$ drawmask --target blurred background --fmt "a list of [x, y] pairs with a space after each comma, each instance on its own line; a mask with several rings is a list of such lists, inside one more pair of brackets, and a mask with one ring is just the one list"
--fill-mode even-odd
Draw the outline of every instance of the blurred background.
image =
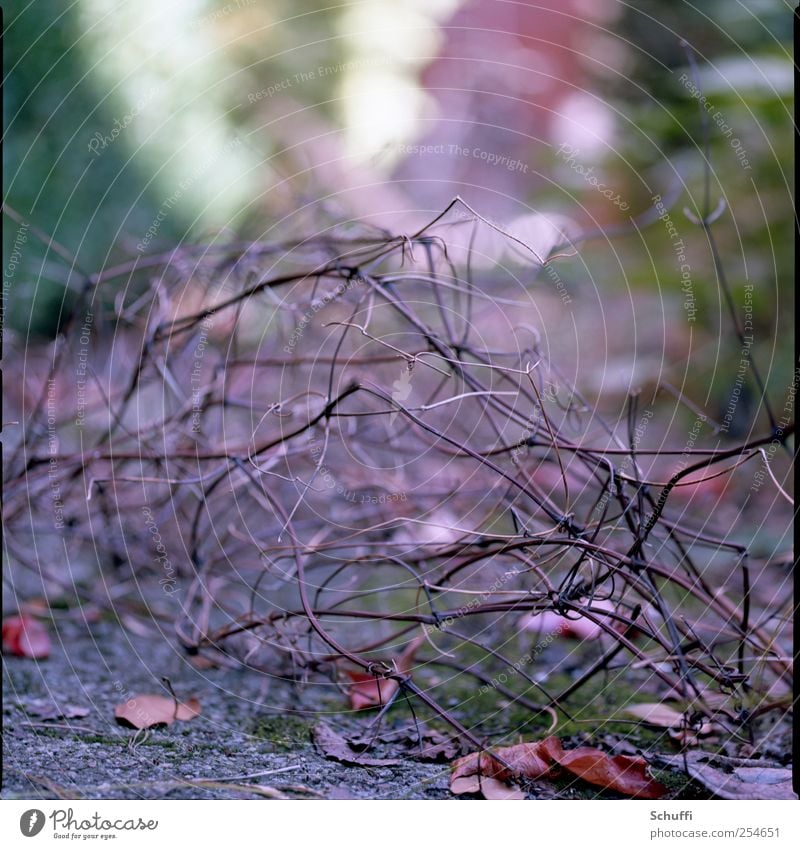
[[[793, 373], [790, 318], [793, 293], [791, 175], [792, 9], [780, 0], [619, 3], [615, 0], [544, 0], [534, 3], [475, 0], [364, 0], [347, 4], [300, 4], [279, 0], [75, 1], [6, 4], [5, 107], [5, 198], [9, 205], [73, 253], [81, 270], [96, 271], [122, 260], [213, 237], [298, 238], [341, 222], [412, 232], [459, 194], [484, 216], [545, 251], [565, 234], [628, 225], [630, 233], [586, 242], [577, 257], [559, 262], [558, 281], [538, 275], [542, 322], [582, 328], [584, 351], [594, 332], [603, 339], [602, 372], [593, 376], [589, 355], [584, 387], [647, 384], [650, 370], [673, 371], [675, 383], [715, 418], [723, 417], [735, 380], [740, 344], [731, 331], [705, 239], [682, 210], [703, 214], [705, 141], [711, 160], [710, 207], [723, 197], [728, 207], [716, 228], [738, 310], [753, 284], [754, 351], [779, 408]], [[29, 230], [5, 218], [4, 315], [12, 346], [51, 339], [82, 282], [77, 267], [42, 247]], [[758, 414], [758, 394], [748, 378], [729, 433], [733, 438], [749, 430]], [[631, 227], [631, 220], [674, 190], [669, 221]], [[698, 76], [693, 83], [681, 39], [688, 41], [697, 56]], [[707, 139], [700, 119], [698, 82], [706, 99]], [[485, 253], [493, 254], [492, 230], [484, 229]], [[671, 222], [687, 248], [683, 262]]]

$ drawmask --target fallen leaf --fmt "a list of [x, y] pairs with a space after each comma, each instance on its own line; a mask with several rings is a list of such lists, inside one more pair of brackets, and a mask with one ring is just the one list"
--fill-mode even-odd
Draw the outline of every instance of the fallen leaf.
[[423, 721], [414, 724], [403, 728], [385, 730], [377, 734], [370, 733], [363, 737], [349, 738], [350, 745], [358, 751], [365, 749], [376, 742], [384, 743], [401, 748], [403, 757], [426, 761], [450, 761], [464, 751], [461, 739], [448, 736], [437, 730], [428, 728]]
[[397, 765], [405, 761], [399, 759], [388, 759], [372, 758], [359, 753], [349, 744], [347, 740], [336, 732], [325, 723], [319, 722], [313, 729], [314, 743], [324, 756], [348, 765], [377, 766], [386, 766]]
[[699, 744], [699, 738], [710, 735], [714, 730], [713, 724], [706, 720], [690, 724], [686, 720], [686, 714], [682, 713], [668, 705], [661, 703], [643, 703], [625, 707], [625, 713], [634, 716], [651, 725], [669, 729], [670, 737], [683, 745], [694, 746]]
[[753, 760], [750, 766], [725, 764], [725, 759], [704, 752], [692, 751], [682, 755], [671, 756], [662, 755], [659, 759], [681, 770], [685, 769], [690, 776], [719, 798], [731, 800], [794, 800], [798, 798], [792, 787], [792, 772], [789, 768], [760, 765], [758, 760]]
[[345, 672], [352, 682], [348, 687], [351, 706], [354, 710], [362, 710], [385, 705], [396, 695], [399, 685], [397, 680], [373, 676], [367, 673], [349, 670]]
[[28, 715], [38, 717], [45, 720], [80, 718], [87, 716], [90, 712], [89, 708], [66, 703], [60, 705], [51, 699], [36, 699], [23, 704], [22, 707]]
[[491, 778], [485, 778], [481, 780], [481, 792], [486, 800], [525, 800], [526, 794], [516, 785], [512, 784], [510, 785]]
[[474, 781], [461, 780], [479, 777], [493, 779], [508, 784], [513, 778], [525, 778], [533, 780], [551, 775], [560, 768], [592, 784], [633, 797], [651, 799], [659, 798], [666, 793], [666, 788], [647, 774], [647, 763], [643, 758], [621, 755], [611, 756], [597, 748], [583, 747], [571, 750], [564, 750], [558, 737], [549, 737], [540, 741], [499, 748], [489, 752], [473, 753], [454, 762], [451, 777], [451, 791], [454, 783], [459, 793], [476, 792], [467, 788], [474, 786]]
[[[522, 629], [536, 632], [543, 636], [563, 636], [581, 640], [591, 640], [599, 637], [606, 632], [601, 626], [587, 617], [572, 611], [565, 617], [553, 611], [545, 611], [535, 615], [529, 614], [523, 617], [519, 624]], [[614, 612], [615, 608], [612, 602], [608, 600], [599, 600], [591, 603], [591, 607], [596, 609], [593, 615], [602, 616], [598, 611]], [[609, 618], [607, 622], [611, 625], [618, 625], [617, 621]], [[590, 604], [586, 599], [581, 599], [583, 603]]]
[[623, 755], [610, 756], [600, 750], [589, 747], [581, 747], [571, 750], [563, 750], [557, 738], [548, 738], [556, 741], [558, 745], [551, 747], [554, 761], [564, 769], [589, 783], [633, 797], [645, 799], [659, 799], [667, 792], [667, 788], [647, 774], [647, 762], [642, 758]]
[[671, 739], [677, 743], [682, 747], [689, 748], [699, 746], [701, 741], [697, 733], [696, 733], [690, 729], [669, 729], [668, 733]]
[[434, 730], [423, 734], [421, 744], [417, 741], [409, 755], [417, 760], [430, 761], [448, 761], [463, 751], [461, 742], [458, 738], [449, 737]]
[[[355, 711], [384, 706], [392, 700], [398, 691], [399, 683], [394, 679], [359, 671], [345, 670], [352, 683], [348, 687], [351, 706]], [[416, 652], [425, 639], [424, 634], [410, 643], [397, 660], [396, 665], [398, 672], [405, 674], [409, 672]]]
[[219, 664], [213, 659], [201, 654], [188, 655], [188, 663], [198, 670], [204, 670], [218, 668]]
[[479, 794], [488, 800], [520, 800], [526, 798], [526, 794], [518, 786], [507, 784], [494, 778], [472, 775], [472, 776], [457, 778], [451, 781], [450, 791], [455, 795], [470, 794]]
[[24, 614], [10, 616], [4, 619], [2, 625], [2, 638], [3, 652], [12, 654], [16, 656], [37, 659], [43, 659], [49, 656], [51, 648], [51, 642], [46, 628], [39, 620]]
[[667, 728], [678, 729], [686, 725], [684, 715], [674, 708], [662, 703], [642, 703], [625, 707], [624, 712], [631, 716], [638, 718], [651, 725]]
[[[544, 752], [546, 740], [532, 743], [522, 743], [508, 747], [500, 747], [489, 752], [473, 753], [454, 761], [452, 779], [474, 775], [478, 775], [505, 780], [518, 776], [534, 779], [544, 776], [551, 770], [551, 760]], [[504, 766], [503, 762], [507, 763], [508, 767]]]
[[468, 793], [480, 794], [481, 786], [481, 779], [477, 774], [463, 777], [451, 777], [450, 790], [453, 795], [460, 795]]
[[190, 698], [183, 702], [176, 702], [173, 698], [156, 695], [137, 695], [115, 707], [115, 716], [119, 724], [139, 729], [148, 728], [159, 725], [169, 725], [176, 720], [185, 721], [191, 720], [201, 713], [201, 707], [199, 701], [195, 698]]

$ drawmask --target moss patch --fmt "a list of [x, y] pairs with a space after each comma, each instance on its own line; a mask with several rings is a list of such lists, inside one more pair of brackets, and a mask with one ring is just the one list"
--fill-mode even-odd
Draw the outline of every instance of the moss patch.
[[263, 716], [255, 719], [247, 731], [254, 736], [270, 744], [273, 752], [286, 752], [310, 746], [310, 735], [311, 727], [309, 722], [295, 717], [277, 716]]

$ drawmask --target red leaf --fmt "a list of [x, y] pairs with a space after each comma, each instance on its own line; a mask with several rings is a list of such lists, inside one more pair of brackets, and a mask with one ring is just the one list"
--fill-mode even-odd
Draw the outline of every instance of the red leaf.
[[398, 690], [399, 685], [396, 680], [378, 677], [362, 672], [347, 670], [346, 673], [353, 683], [348, 687], [351, 706], [354, 710], [361, 710], [369, 708], [382, 706], [389, 702]]
[[598, 749], [585, 747], [564, 751], [557, 738], [548, 738], [551, 742], [549, 750], [555, 763], [583, 780], [601, 787], [614, 790], [628, 796], [646, 799], [658, 799], [667, 792], [666, 787], [653, 779], [647, 773], [647, 763], [642, 758], [619, 755], [612, 757]]
[[550, 737], [534, 743], [524, 743], [480, 753], [473, 753], [454, 762], [451, 778], [451, 790], [458, 793], [471, 792], [474, 785], [464, 780], [476, 775], [507, 783], [516, 778], [536, 779], [547, 776], [559, 767], [588, 782], [630, 796], [647, 799], [658, 799], [666, 793], [665, 787], [647, 775], [647, 763], [643, 759], [619, 755], [612, 757], [598, 749], [586, 747], [565, 751], [557, 737]]
[[[544, 746], [548, 741], [540, 741], [533, 743], [523, 743], [508, 747], [503, 747], [492, 750], [492, 752], [473, 753], [454, 761], [451, 780], [478, 774], [487, 777], [505, 780], [521, 776], [532, 779], [540, 778], [547, 774], [551, 769], [550, 759], [544, 752]], [[504, 766], [498, 758], [507, 763], [510, 769]]]
[[[348, 687], [351, 706], [354, 710], [360, 710], [383, 706], [392, 700], [399, 688], [399, 684], [395, 679], [378, 676], [360, 671], [346, 670], [346, 674], [353, 683]], [[424, 635], [410, 643], [397, 660], [396, 665], [398, 672], [405, 674], [409, 672], [416, 652], [424, 639]]]
[[46, 627], [38, 620], [23, 614], [10, 616], [3, 620], [2, 627], [2, 638], [3, 652], [12, 654], [16, 656], [38, 659], [43, 659], [49, 656], [51, 648], [51, 643]]
[[176, 720], [183, 721], [191, 720], [201, 713], [201, 708], [199, 700], [193, 697], [178, 703], [175, 699], [159, 695], [146, 695], [137, 695], [115, 706], [115, 716], [119, 724], [139, 729], [149, 728], [160, 725], [169, 725]]

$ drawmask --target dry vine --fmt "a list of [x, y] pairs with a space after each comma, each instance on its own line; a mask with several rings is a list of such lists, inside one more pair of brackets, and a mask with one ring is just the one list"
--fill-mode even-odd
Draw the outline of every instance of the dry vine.
[[[774, 687], [792, 676], [780, 633], [790, 600], [753, 615], [749, 551], [706, 523], [671, 510], [671, 496], [681, 488], [760, 460], [762, 447], [789, 439], [791, 425], [773, 429], [734, 447], [649, 448], [637, 435], [641, 398], [632, 394], [619, 421], [610, 421], [561, 374], [534, 331], [514, 319], [521, 306], [482, 286], [469, 249], [456, 260], [448, 250], [447, 234], [494, 226], [457, 201], [414, 235], [330, 233], [297, 243], [194, 244], [83, 276], [83, 291], [52, 350], [42, 353], [38, 379], [28, 378], [24, 391], [25, 438], [6, 450], [6, 529], [11, 558], [86, 601], [113, 605], [124, 622], [140, 616], [174, 628], [186, 653], [223, 653], [275, 674], [347, 684], [347, 671], [366, 673], [386, 688], [386, 710], [397, 697], [424, 704], [476, 747], [488, 742], [481, 726], [466, 727], [440, 694], [455, 674], [557, 727], [570, 699], [595, 677], [622, 668], [642, 680], [658, 679], [684, 702], [687, 727], [707, 721], [745, 738], [758, 715], [791, 707]], [[547, 612], [597, 623], [606, 636], [584, 649], [590, 661], [566, 688], [553, 692], [537, 673], [535, 652], [520, 663], [520, 621]], [[574, 238], [545, 257], [530, 256], [528, 286], [582, 240]], [[685, 456], [671, 478], [658, 480], [647, 473], [653, 457]], [[75, 581], [72, 566], [88, 559], [101, 563], [101, 581]], [[723, 591], [707, 569], [713, 558], [715, 572], [741, 576], [738, 595]], [[696, 628], [698, 617], [717, 623], [714, 638]], [[748, 692], [761, 695], [746, 711], [743, 698]], [[165, 590], [154, 598], [143, 589], [157, 583]], [[72, 403], [80, 387], [79, 423]], [[710, 216], [700, 226], [711, 239]]]

